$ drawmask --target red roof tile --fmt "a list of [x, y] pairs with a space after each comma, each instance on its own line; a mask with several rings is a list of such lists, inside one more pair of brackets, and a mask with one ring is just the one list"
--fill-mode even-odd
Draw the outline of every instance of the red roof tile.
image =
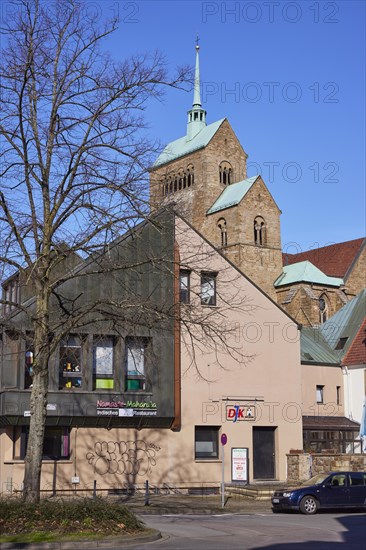
[[366, 365], [366, 317], [362, 323], [355, 337], [342, 361], [342, 365], [346, 366], [359, 365]]
[[328, 276], [343, 277], [345, 276], [361, 247], [365, 239], [363, 238], [353, 240], [339, 243], [311, 250], [296, 254], [283, 253], [283, 265], [287, 265], [306, 260], [311, 262]]

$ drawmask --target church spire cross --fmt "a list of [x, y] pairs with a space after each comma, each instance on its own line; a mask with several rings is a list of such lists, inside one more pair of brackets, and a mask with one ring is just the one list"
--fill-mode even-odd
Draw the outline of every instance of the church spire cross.
[[206, 127], [206, 111], [202, 108], [200, 90], [200, 76], [199, 53], [200, 49], [199, 42], [199, 38], [197, 34], [195, 50], [196, 50], [196, 60], [195, 69], [194, 88], [193, 101], [192, 108], [188, 112], [187, 139], [189, 141], [199, 133], [202, 129]]

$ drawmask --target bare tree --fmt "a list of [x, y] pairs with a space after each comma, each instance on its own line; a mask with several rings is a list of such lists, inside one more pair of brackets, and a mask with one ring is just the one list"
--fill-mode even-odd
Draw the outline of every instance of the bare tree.
[[[230, 292], [221, 298], [221, 311], [200, 308], [200, 287], [192, 288], [193, 304], [179, 308], [174, 301], [155, 300], [153, 296], [136, 296], [125, 284], [123, 276], [118, 278], [121, 298], [107, 294], [81, 300], [76, 290], [75, 279], [93, 276], [96, 287], [106, 274], [133, 270], [137, 278], [147, 270], [157, 270], [174, 275], [177, 289], [181, 259], [197, 273], [210, 268], [213, 248], [207, 244], [193, 246], [187, 239], [185, 226], [176, 232], [176, 240], [183, 257], [174, 259], [163, 250], [147, 252], [143, 258], [128, 253], [122, 259], [113, 243], [149, 215], [147, 174], [149, 165], [157, 152], [157, 145], [147, 141], [143, 113], [150, 99], [160, 96], [166, 86], [181, 87], [191, 81], [191, 71], [186, 68], [178, 69], [175, 78], [169, 78], [164, 59], [159, 53], [137, 56], [122, 62], [115, 62], [102, 48], [104, 39], [116, 30], [117, 21], [108, 21], [102, 28], [98, 21], [84, 18], [83, 5], [72, 0], [61, 0], [51, 4], [37, 0], [16, 0], [14, 4], [16, 17], [2, 31], [6, 37], [0, 65], [0, 90], [2, 101], [0, 120], [1, 151], [0, 226], [0, 278], [9, 288], [0, 302], [5, 313], [1, 323], [9, 330], [20, 330], [13, 317], [27, 318], [32, 330], [34, 360], [30, 409], [30, 428], [25, 463], [24, 498], [29, 501], [39, 500], [43, 444], [49, 381], [48, 364], [60, 341], [71, 331], [92, 323], [109, 323], [117, 333], [122, 323], [149, 326], [179, 323], [192, 365], [196, 365], [195, 354], [210, 349], [219, 364], [228, 352], [240, 362], [248, 362], [251, 358], [230, 338], [233, 328], [227, 324], [228, 312], [235, 310], [251, 315], [256, 306], [247, 302], [237, 284], [240, 274], [226, 276]], [[150, 222], [158, 232], [167, 230], [156, 215]], [[22, 300], [18, 299], [16, 286], [11, 283], [14, 273], [22, 287]], [[27, 330], [20, 335], [27, 339]]]
[[[25, 464], [24, 495], [27, 500], [39, 499], [40, 478], [48, 383], [48, 361], [52, 350], [50, 334], [56, 335], [50, 324], [50, 297], [61, 281], [57, 274], [64, 259], [88, 256], [146, 216], [148, 209], [146, 173], [157, 147], [145, 138], [143, 112], [150, 99], [161, 95], [164, 86], [180, 86], [187, 77], [187, 69], [179, 69], [175, 78], [169, 79], [164, 58], [158, 53], [133, 57], [125, 61], [116, 61], [102, 49], [103, 41], [117, 29], [117, 21], [108, 21], [103, 26], [96, 20], [84, 17], [83, 4], [70, 0], [49, 3], [38, 0], [21, 0], [13, 2], [13, 19], [1, 30], [5, 38], [1, 58], [0, 73], [2, 106], [0, 120], [1, 149], [0, 246], [1, 279], [5, 280], [16, 270], [24, 283], [31, 283], [34, 300], [32, 319], [34, 338], [34, 357], [29, 440]], [[4, 308], [21, 308], [14, 293], [9, 292], [2, 301]], [[63, 326], [80, 323], [81, 313]]]

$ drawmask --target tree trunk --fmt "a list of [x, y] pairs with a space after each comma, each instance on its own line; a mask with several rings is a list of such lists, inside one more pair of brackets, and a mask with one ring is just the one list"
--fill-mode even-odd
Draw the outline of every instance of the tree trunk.
[[34, 355], [35, 359], [33, 367], [33, 384], [30, 401], [30, 423], [27, 450], [25, 459], [24, 488], [23, 497], [26, 502], [37, 502], [40, 498], [40, 487], [43, 447], [47, 405], [48, 381], [49, 340], [48, 297], [44, 289], [42, 289], [41, 294], [38, 298], [36, 307], [37, 313], [34, 320]]

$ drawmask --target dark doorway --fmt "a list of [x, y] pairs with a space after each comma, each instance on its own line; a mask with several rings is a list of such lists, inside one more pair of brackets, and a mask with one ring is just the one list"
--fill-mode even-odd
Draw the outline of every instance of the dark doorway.
[[276, 428], [266, 427], [253, 427], [253, 475], [254, 479], [275, 479], [275, 453], [274, 434]]

